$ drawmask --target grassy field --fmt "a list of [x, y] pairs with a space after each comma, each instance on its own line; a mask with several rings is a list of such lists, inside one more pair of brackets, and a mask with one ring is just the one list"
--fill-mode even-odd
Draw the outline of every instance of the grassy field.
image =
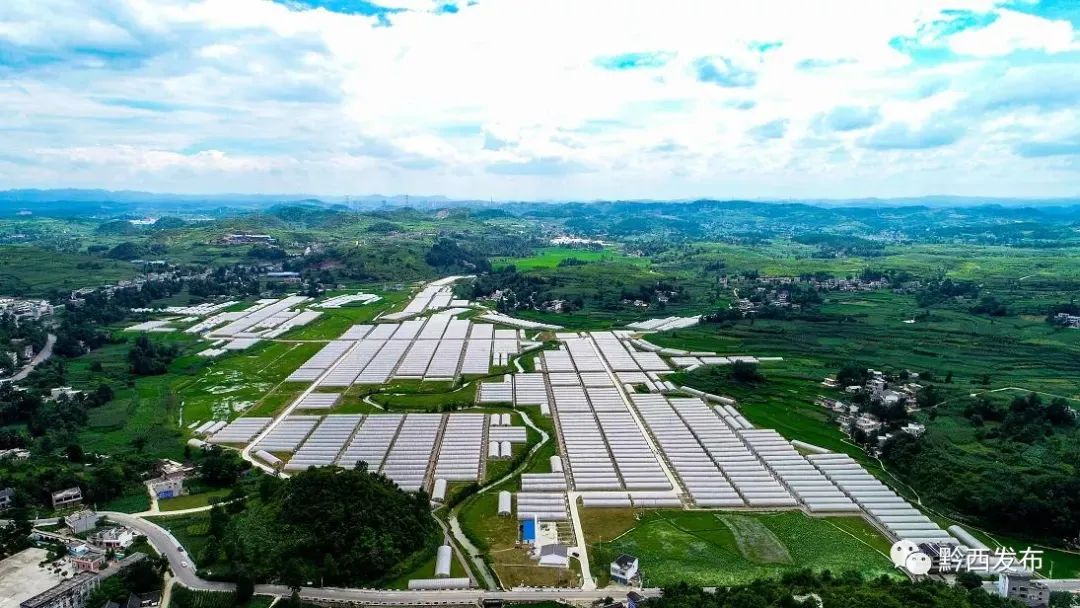
[[[953, 371], [953, 385], [979, 383], [979, 388], [1019, 387], [1080, 399], [1080, 332], [1056, 329], [1040, 320], [1021, 317], [993, 318], [950, 309], [933, 309], [927, 319], [905, 324], [918, 309], [911, 296], [884, 292], [832, 295], [821, 311], [835, 321], [829, 322], [759, 320], [752, 324], [745, 321], [729, 326], [705, 325], [649, 336], [649, 340], [659, 345], [694, 350], [713, 350], [723, 354], [742, 354], [785, 357], [785, 367], [820, 379], [852, 361], [875, 369], [931, 372], [939, 379]], [[990, 385], [980, 385], [983, 377], [988, 376]]]
[[195, 377], [179, 383], [178, 393], [182, 401], [185, 426], [194, 422], [213, 418], [226, 419], [249, 410], [262, 410], [263, 401], [273, 392], [277, 392], [278, 386], [291, 373], [317, 352], [324, 345], [316, 343], [262, 342], [248, 350], [225, 356], [202, 369]]
[[231, 490], [227, 489], [217, 489], [196, 493], [184, 495], [159, 501], [159, 509], [164, 512], [182, 510], [206, 506], [225, 499], [229, 494]]
[[[475, 381], [453, 390], [446, 391], [446, 385], [439, 388], [447, 392], [382, 392], [372, 395], [372, 400], [382, 405], [389, 411], [441, 411], [449, 407], [468, 407], [475, 402], [477, 387]], [[393, 391], [395, 389], [391, 388], [387, 390]]]
[[856, 570], [868, 576], [888, 575], [894, 571], [884, 550], [889, 545], [860, 518], [810, 518], [800, 512], [752, 513], [584, 509], [582, 515], [594, 574], [606, 574], [608, 563], [622, 552], [639, 557], [645, 586], [662, 586], [683, 581], [706, 586], [739, 584], [804, 568], [837, 572]]
[[64, 253], [26, 246], [0, 246], [0, 295], [46, 296], [55, 291], [65, 292], [84, 287], [92, 287], [134, 277], [141, 268], [131, 263], [77, 253]]
[[322, 312], [321, 316], [313, 322], [284, 334], [281, 339], [306, 340], [328, 340], [337, 338], [353, 325], [370, 322], [381, 313], [396, 310], [412, 295], [409, 290], [392, 291], [372, 290], [364, 290], [380, 296], [380, 300], [371, 304], [361, 304], [353, 303], [337, 309], [313, 309]]
[[149, 509], [151, 505], [149, 496], [146, 491], [136, 491], [116, 498], [100, 507], [103, 511], [110, 511], [128, 513], [136, 513], [145, 511]]
[[[385, 583], [383, 587], [391, 589], [408, 589], [408, 580], [415, 579], [425, 579], [434, 578], [435, 572], [436, 554], [432, 553], [429, 559], [419, 564], [417, 568], [412, 571], [403, 574]], [[465, 570], [455, 552], [451, 564], [450, 577], [457, 578], [467, 576]]]
[[236, 603], [234, 592], [224, 592], [192, 590], [177, 584], [173, 589], [172, 594], [170, 608], [268, 608], [276, 602], [277, 598], [265, 595], [256, 595], [243, 604]]
[[643, 267], [649, 264], [649, 258], [629, 256], [613, 246], [597, 250], [552, 246], [536, 249], [532, 256], [520, 258], [493, 258], [492, 263], [493, 267], [498, 268], [512, 265], [520, 271], [539, 269], [553, 269], [558, 267], [560, 262], [569, 259], [574, 259], [584, 262], [594, 263], [603, 262], [621, 262]]

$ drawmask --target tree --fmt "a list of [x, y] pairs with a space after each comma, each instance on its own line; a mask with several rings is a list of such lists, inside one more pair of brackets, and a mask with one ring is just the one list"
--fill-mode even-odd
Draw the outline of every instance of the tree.
[[976, 573], [969, 570], [965, 570], [956, 575], [956, 584], [970, 590], [981, 588], [983, 582], [981, 577]]
[[254, 596], [254, 584], [251, 578], [245, 573], [241, 573], [237, 575], [236, 584], [236, 589], [233, 602], [234, 606], [241, 606], [246, 604]]
[[940, 398], [934, 385], [928, 385], [917, 393], [916, 398], [916, 403], [920, 409], [927, 409], [935, 407], [939, 403]]
[[129, 350], [128, 357], [131, 367], [131, 373], [141, 376], [154, 375], [160, 375], [166, 373], [168, 366], [178, 354], [178, 347], [171, 345], [155, 344], [147, 335], [143, 334], [136, 338], [133, 347]]
[[265, 489], [269, 500], [252, 501], [244, 511], [230, 517], [222, 548], [238, 570], [246, 572], [255, 580], [278, 580], [287, 585], [316, 581], [328, 585], [360, 585], [377, 581], [439, 541], [439, 530], [431, 515], [428, 496], [423, 492], [403, 492], [388, 478], [362, 470], [322, 467], [309, 469]]
[[235, 452], [226, 450], [213, 446], [204, 452], [200, 461], [199, 468], [200, 477], [206, 484], [218, 487], [225, 487], [230, 486], [234, 483], [241, 473], [249, 468], [250, 464], [240, 458]]
[[836, 375], [837, 383], [841, 386], [861, 386], [865, 384], [869, 378], [869, 373], [866, 367], [853, 364], [847, 364], [840, 369]]
[[731, 365], [731, 375], [734, 380], [743, 384], [762, 384], [766, 379], [764, 375], [760, 373], [756, 364], [750, 363], [743, 361], [737, 361]]
[[208, 530], [208, 535], [215, 538], [220, 539], [224, 537], [229, 520], [229, 517], [225, 510], [219, 505], [215, 505], [210, 511]]
[[67, 446], [66, 451], [66, 455], [69, 461], [74, 462], [83, 462], [84, 454], [82, 447], [78, 444], [73, 443]]
[[1050, 593], [1048, 608], [1073, 608], [1080, 605], [1080, 602], [1077, 597], [1073, 593], [1066, 591], [1055, 591]]

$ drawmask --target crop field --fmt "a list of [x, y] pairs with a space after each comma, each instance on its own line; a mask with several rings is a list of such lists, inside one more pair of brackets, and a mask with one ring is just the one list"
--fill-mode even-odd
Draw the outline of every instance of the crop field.
[[234, 592], [224, 592], [192, 590], [178, 584], [173, 587], [170, 605], [175, 608], [268, 608], [276, 602], [277, 598], [265, 595], [256, 595], [245, 603], [237, 604]]
[[26, 246], [0, 246], [0, 295], [46, 296], [54, 291], [65, 291], [133, 278], [139, 269], [130, 263], [82, 254], [64, 253]]
[[148, 510], [151, 506], [149, 497], [146, 491], [133, 491], [132, 492], [114, 499], [100, 508], [105, 511], [111, 511], [127, 513], [136, 513]]
[[800, 512], [750, 513], [651, 511], [611, 516], [610, 510], [585, 510], [583, 518], [594, 573], [603, 573], [612, 559], [622, 552], [639, 557], [645, 586], [662, 586], [682, 581], [707, 586], [739, 584], [804, 568], [837, 573], [852, 569], [870, 577], [892, 574], [893, 566], [881, 549], [888, 544], [860, 518], [810, 518]]
[[208, 542], [209, 520], [209, 512], [198, 512], [187, 514], [170, 516], [166, 515], [158, 516], [146, 519], [171, 532], [190, 555], [199, 556]]
[[224, 500], [230, 493], [230, 489], [216, 489], [195, 493], [187, 494], [173, 498], [161, 500], [159, 502], [159, 509], [164, 512], [181, 510], [202, 507]]
[[183, 403], [185, 424], [214, 417], [221, 419], [261, 406], [263, 400], [292, 372], [318, 351], [323, 345], [319, 343], [297, 342], [267, 342], [256, 345], [250, 350], [228, 355], [207, 365], [195, 378], [183, 383], [179, 391]]
[[476, 383], [472, 382], [456, 389], [443, 392], [393, 392], [379, 393], [372, 396], [372, 400], [382, 405], [389, 411], [428, 411], [435, 412], [449, 409], [469, 407], [474, 404], [475, 400], [477, 387]]
[[371, 322], [379, 314], [399, 307], [412, 294], [407, 290], [392, 291], [372, 290], [365, 290], [361, 286], [361, 290], [381, 296], [380, 300], [370, 304], [349, 304], [336, 309], [327, 309], [315, 308], [323, 314], [310, 324], [293, 330], [283, 335], [282, 339], [299, 340], [330, 340], [338, 337], [353, 325]]
[[[93, 388], [104, 381], [111, 384], [116, 392], [114, 400], [89, 412], [89, 422], [81, 438], [87, 449], [105, 452], [112, 449], [130, 447], [136, 438], [144, 437], [146, 452], [168, 457], [179, 457], [183, 447], [179, 422], [185, 426], [195, 421], [230, 417], [249, 409], [260, 411], [273, 407], [273, 403], [264, 407], [263, 399], [287, 400], [289, 394], [268, 396], [284, 378], [321, 347], [320, 343], [294, 343], [277, 342], [258, 345], [251, 350], [229, 355], [212, 362], [190, 355], [181, 356], [171, 365], [168, 374], [135, 378], [129, 387], [126, 357], [128, 344], [110, 344], [72, 361], [68, 368], [68, 379], [75, 388]], [[189, 352], [199, 347], [197, 341], [172, 338], [180, 341]], [[94, 362], [101, 363], [102, 371], [89, 371]]]
[[721, 260], [727, 272], [757, 271], [766, 276], [794, 276], [823, 272], [839, 277], [856, 275], [868, 267], [883, 270], [903, 270], [919, 276], [930, 277], [940, 275], [956, 280], [969, 280], [1000, 285], [1023, 279], [1026, 287], [1036, 287], [1044, 283], [1075, 283], [1080, 281], [1080, 272], [1075, 263], [1080, 249], [1069, 247], [1049, 249], [967, 245], [963, 247], [932, 244], [891, 245], [884, 248], [883, 255], [875, 257], [846, 256], [838, 257], [816, 257], [814, 247], [784, 240], [774, 240], [762, 245], [737, 245], [718, 243], [694, 244], [689, 250], [657, 255], [652, 258], [653, 265], [662, 268], [684, 268]]
[[599, 262], [621, 262], [643, 267], [649, 264], [649, 258], [629, 256], [613, 247], [607, 247], [597, 250], [553, 246], [536, 249], [532, 256], [520, 258], [493, 258], [492, 263], [495, 268], [512, 265], [520, 271], [536, 269], [553, 269], [558, 267], [560, 262], [569, 259], [592, 263]]
[[180, 410], [179, 400], [171, 385], [172, 378], [168, 375], [140, 378], [133, 387], [118, 391], [114, 400], [89, 412], [89, 423], [80, 435], [80, 442], [87, 451], [106, 453], [130, 448], [136, 440], [145, 440], [144, 449], [147, 453], [176, 459], [182, 457], [183, 449], [182, 437], [175, 423]]
[[705, 325], [649, 336], [651, 342], [664, 346], [760, 356], [783, 356], [786, 366], [807, 373], [819, 373], [817, 381], [852, 361], [875, 369], [931, 372], [940, 379], [952, 370], [955, 385], [970, 385], [988, 375], [990, 384], [979, 389], [1017, 387], [1080, 399], [1080, 332], [1052, 328], [1042, 321], [1016, 317], [994, 318], [952, 310], [932, 310], [928, 319], [906, 324], [917, 309], [911, 296], [882, 292], [833, 295], [821, 311], [835, 318], [836, 322], [814, 322], [805, 320], [740, 322], [730, 326]]

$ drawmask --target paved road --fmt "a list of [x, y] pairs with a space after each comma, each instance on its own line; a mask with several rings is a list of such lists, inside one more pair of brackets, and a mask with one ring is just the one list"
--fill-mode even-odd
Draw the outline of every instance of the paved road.
[[[625, 590], [609, 589], [588, 590], [570, 589], [517, 588], [505, 591], [490, 591], [479, 589], [415, 591], [344, 588], [301, 588], [300, 595], [304, 600], [334, 600], [386, 604], [455, 604], [477, 602], [482, 599], [497, 599], [521, 601], [563, 600], [590, 601], [610, 596], [614, 597], [626, 594]], [[180, 549], [180, 544], [172, 534], [154, 523], [129, 514], [103, 511], [101, 514], [116, 522], [141, 532], [157, 550], [168, 558], [175, 581], [189, 588], [199, 590], [230, 591], [235, 588], [234, 584], [207, 580], [196, 575], [196, 567], [191, 557]], [[256, 593], [280, 596], [289, 596], [292, 589], [279, 585], [256, 585]], [[651, 588], [638, 591], [647, 597], [659, 595], [660, 589]]]
[[1052, 591], [1068, 591], [1074, 593], [1080, 593], [1080, 579], [1040, 579], [1040, 582], [1044, 584]]
[[47, 337], [47, 341], [41, 351], [33, 357], [31, 361], [18, 372], [9, 378], [0, 379], [0, 383], [7, 382], [18, 382], [26, 378], [37, 366], [51, 357], [54, 345], [57, 339], [56, 336], [50, 333]]
[[160, 553], [168, 558], [175, 580], [187, 587], [194, 589], [224, 591], [230, 591], [236, 588], [234, 584], [204, 580], [196, 575], [196, 567], [191, 557], [182, 550], [179, 541], [169, 532], [160, 526], [136, 516], [124, 513], [103, 511], [99, 513], [120, 524], [139, 531]]

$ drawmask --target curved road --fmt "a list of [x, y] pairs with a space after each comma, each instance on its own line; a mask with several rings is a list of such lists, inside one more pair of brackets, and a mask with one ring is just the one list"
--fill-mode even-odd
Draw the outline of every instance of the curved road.
[[54, 345], [57, 339], [55, 335], [51, 333], [47, 335], [47, 340], [41, 351], [33, 357], [31, 361], [18, 372], [9, 378], [0, 379], [0, 383], [9, 382], [18, 382], [26, 378], [37, 366], [51, 357]]
[[[590, 601], [621, 594], [621, 590], [593, 590], [546, 588], [517, 588], [506, 591], [489, 591], [477, 589], [439, 590], [391, 590], [348, 588], [314, 588], [306, 587], [300, 589], [301, 598], [307, 600], [330, 600], [386, 604], [457, 604], [475, 602], [485, 599], [497, 599], [519, 601], [563, 600], [576, 601]], [[101, 514], [116, 522], [139, 531], [163, 555], [167, 556], [175, 581], [193, 590], [231, 591], [235, 588], [234, 584], [203, 579], [196, 574], [195, 565], [187, 554], [180, 549], [180, 544], [172, 534], [154, 523], [129, 514], [103, 511]], [[283, 597], [289, 596], [293, 590], [282, 585], [256, 585], [255, 593]], [[660, 590], [655, 588], [638, 590], [643, 596], [652, 597], [659, 595]]]

